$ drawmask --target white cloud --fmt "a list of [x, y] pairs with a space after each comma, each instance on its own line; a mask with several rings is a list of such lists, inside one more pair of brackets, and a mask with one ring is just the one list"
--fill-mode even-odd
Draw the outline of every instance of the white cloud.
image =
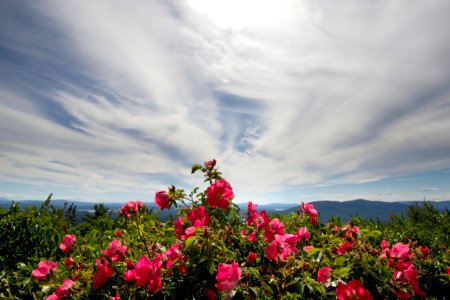
[[[371, 2], [351, 1], [344, 5], [329, 1], [238, 1], [216, 2], [198, 0], [189, 2], [137, 1], [103, 1], [82, 5], [75, 1], [45, 1], [34, 5], [30, 13], [36, 16], [40, 27], [31, 28], [8, 19], [10, 33], [2, 32], [10, 41], [9, 48], [29, 58], [34, 63], [15, 69], [8, 86], [0, 86], [0, 111], [2, 177], [24, 182], [51, 180], [66, 188], [83, 187], [86, 196], [112, 192], [123, 193], [126, 189], [153, 190], [165, 187], [162, 180], [176, 180], [185, 185], [198, 184], [197, 177], [189, 176], [189, 165], [215, 157], [225, 176], [240, 194], [251, 196], [263, 191], [275, 192], [310, 184], [321, 185], [375, 181], [383, 178], [450, 167], [449, 113], [450, 39], [445, 30], [450, 6], [447, 1], [383, 1]], [[12, 38], [14, 30], [23, 33]], [[51, 108], [57, 111], [49, 119]], [[33, 71], [26, 77], [27, 68]]]

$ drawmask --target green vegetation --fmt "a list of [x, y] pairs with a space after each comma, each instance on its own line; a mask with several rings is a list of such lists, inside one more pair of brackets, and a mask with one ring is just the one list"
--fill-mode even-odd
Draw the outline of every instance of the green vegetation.
[[[317, 222], [320, 215], [311, 204], [302, 204], [302, 210], [288, 215], [267, 215], [250, 204], [248, 213], [242, 214], [231, 200], [234, 196], [231, 186], [223, 179], [213, 163], [209, 162], [204, 167], [196, 165], [192, 172], [202, 171], [210, 187], [201, 193], [197, 188], [190, 195], [172, 186], [168, 190], [156, 193], [155, 202], [162, 209], [169, 209], [172, 205], [180, 208], [177, 220], [162, 222], [139, 202], [129, 202], [121, 209], [119, 217], [112, 219], [112, 212], [102, 204], [96, 205], [94, 213], [85, 216], [82, 224], [75, 225], [74, 219], [76, 208], [72, 205], [57, 210], [51, 206], [51, 194], [40, 208], [28, 207], [22, 210], [16, 202], [8, 209], [0, 209], [0, 298], [17, 299], [59, 299], [64, 298], [85, 299], [124, 299], [169, 298], [208, 299], [233, 297], [237, 299], [346, 299], [346, 293], [353, 293], [357, 299], [392, 299], [423, 296], [429, 299], [443, 299], [450, 294], [450, 211], [437, 211], [432, 202], [418, 203], [409, 207], [405, 214], [393, 216], [389, 222], [366, 220], [354, 215], [348, 224], [344, 224], [337, 218], [330, 218], [326, 224]], [[38, 270], [38, 265], [47, 264], [53, 268], [54, 261], [58, 271]]]

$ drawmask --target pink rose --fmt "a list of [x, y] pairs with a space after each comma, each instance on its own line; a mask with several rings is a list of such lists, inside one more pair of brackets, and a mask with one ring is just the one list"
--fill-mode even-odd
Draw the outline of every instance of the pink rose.
[[247, 264], [250, 265], [254, 264], [255, 263], [257, 258], [257, 254], [253, 252], [250, 252], [246, 260]]
[[65, 266], [68, 267], [73, 265], [74, 263], [74, 261], [72, 257], [67, 257], [65, 261]]
[[53, 295], [49, 295], [47, 298], [46, 296], [46, 300], [59, 300], [59, 297], [55, 294], [51, 294]]
[[213, 208], [217, 208], [226, 209], [229, 205], [231, 201], [234, 197], [233, 191], [229, 183], [225, 179], [215, 180], [215, 183], [208, 187], [207, 192], [207, 201], [209, 205]]
[[104, 261], [103, 263], [98, 260], [96, 263], [97, 264], [97, 268], [98, 270], [96, 274], [94, 274], [93, 281], [93, 289], [97, 289], [101, 288], [114, 273], [114, 271], [109, 265], [108, 261]]
[[212, 168], [216, 165], [216, 161], [214, 158], [213, 160], [207, 161], [204, 162], [204, 165], [208, 168]]
[[217, 289], [221, 291], [225, 291], [231, 293], [234, 288], [241, 277], [241, 271], [237, 263], [233, 262], [232, 264], [228, 264], [222, 263], [218, 265], [218, 271], [216, 276], [217, 284], [215, 285]]
[[314, 208], [313, 204], [307, 203], [303, 203], [302, 201], [302, 210], [303, 210], [309, 215], [310, 219], [310, 223], [313, 224], [318, 224], [317, 216], [318, 214], [317, 210]]
[[32, 271], [32, 275], [34, 276], [36, 280], [41, 280], [45, 279], [50, 272], [55, 272], [58, 270], [58, 266], [56, 262], [50, 261], [40, 261], [38, 264], [37, 268]]
[[110, 300], [121, 300], [121, 298], [119, 294], [115, 294], [117, 295], [110, 297]]
[[120, 241], [118, 240], [113, 240], [109, 245], [108, 249], [104, 250], [103, 251], [106, 256], [113, 261], [123, 261], [126, 257], [127, 247], [122, 245]]
[[371, 300], [373, 299], [369, 291], [364, 289], [364, 288], [361, 281], [359, 280], [351, 280], [346, 284], [339, 282], [338, 286], [336, 289], [336, 295], [338, 300], [351, 300], [355, 299], [362, 300]]
[[73, 244], [74, 244], [76, 240], [76, 236], [73, 234], [71, 235], [65, 235], [59, 247], [63, 252], [68, 253], [72, 250]]
[[140, 211], [144, 211], [144, 204], [140, 201], [130, 201], [126, 203], [126, 204], [122, 206], [120, 211], [119, 212], [120, 214], [126, 216], [124, 217], [129, 218], [133, 215]]
[[317, 281], [326, 283], [331, 277], [332, 273], [331, 274], [332, 268], [328, 267], [323, 267], [318, 271], [317, 280]]
[[160, 191], [155, 193], [155, 202], [160, 209], [161, 210], [170, 208], [170, 199], [168, 193], [165, 191]]
[[56, 294], [58, 297], [58, 299], [61, 299], [69, 295], [70, 293], [70, 289], [74, 284], [75, 286], [75, 282], [69, 279], [67, 279], [63, 281], [63, 282], [56, 290]]

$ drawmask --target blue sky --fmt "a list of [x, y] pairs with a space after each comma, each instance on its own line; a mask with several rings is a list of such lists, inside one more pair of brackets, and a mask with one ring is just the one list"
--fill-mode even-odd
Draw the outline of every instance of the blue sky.
[[447, 0], [425, 1], [271, 1], [267, 0], [117, 1], [19, 1], [7, 0], [0, 3], [0, 199], [45, 199], [50, 192], [57, 198], [100, 202], [138, 200], [153, 201], [154, 193], [172, 184], [189, 189], [202, 183], [201, 177], [189, 174], [191, 165], [215, 158], [224, 176], [233, 186], [237, 201], [292, 203], [304, 201], [365, 199], [391, 201], [414, 200], [450, 200], [450, 37], [447, 32], [450, 4]]

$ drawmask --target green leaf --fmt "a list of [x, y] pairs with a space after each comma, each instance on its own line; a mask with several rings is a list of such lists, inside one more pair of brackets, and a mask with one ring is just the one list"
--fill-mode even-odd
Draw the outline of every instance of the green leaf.
[[185, 242], [185, 246], [188, 250], [191, 247], [196, 239], [196, 237], [194, 236], [192, 236], [188, 238]]
[[195, 174], [194, 173], [202, 168], [200, 165], [196, 164], [195, 163], [192, 167], [191, 174]]

